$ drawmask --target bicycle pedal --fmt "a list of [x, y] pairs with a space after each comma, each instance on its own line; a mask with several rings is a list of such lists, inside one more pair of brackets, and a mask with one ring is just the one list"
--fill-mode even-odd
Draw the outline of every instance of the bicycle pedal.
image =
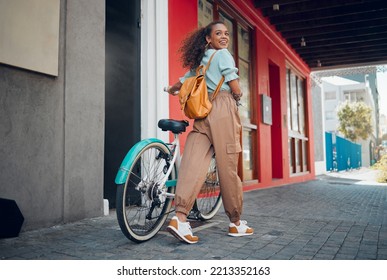
[[200, 212], [196, 211], [192, 211], [188, 214], [187, 218], [189, 219], [196, 220], [200, 220]]

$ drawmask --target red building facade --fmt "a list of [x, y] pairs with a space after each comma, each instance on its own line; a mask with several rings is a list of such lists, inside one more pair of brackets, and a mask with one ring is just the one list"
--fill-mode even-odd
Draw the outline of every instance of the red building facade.
[[[311, 104], [310, 69], [286, 43], [262, 15], [259, 9], [255, 8], [252, 0], [212, 0], [169, 0], [168, 8], [169, 44], [169, 83], [173, 83], [187, 71], [181, 67], [178, 49], [181, 42], [189, 32], [214, 20], [223, 20], [229, 29], [232, 41], [229, 48], [237, 64], [244, 95], [240, 109], [242, 124], [242, 149], [239, 172], [244, 184], [244, 190], [275, 186], [311, 180], [315, 177], [313, 149], [313, 134]], [[170, 96], [170, 117], [178, 119], [182, 117], [177, 99]], [[182, 139], [184, 144], [186, 134]]]

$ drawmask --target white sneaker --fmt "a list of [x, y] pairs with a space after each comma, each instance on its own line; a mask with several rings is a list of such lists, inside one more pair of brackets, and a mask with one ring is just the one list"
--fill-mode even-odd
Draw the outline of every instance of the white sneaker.
[[247, 222], [241, 219], [239, 227], [233, 223], [230, 223], [229, 226], [229, 230], [228, 235], [236, 237], [241, 236], [243, 236], [252, 235], [254, 231], [253, 229], [247, 226]]
[[191, 227], [189, 223], [190, 222], [180, 222], [176, 216], [174, 216], [170, 221], [169, 226], [168, 224], [167, 231], [169, 232], [175, 237], [179, 240], [186, 243], [191, 244], [197, 243], [199, 239], [198, 237], [193, 235]]

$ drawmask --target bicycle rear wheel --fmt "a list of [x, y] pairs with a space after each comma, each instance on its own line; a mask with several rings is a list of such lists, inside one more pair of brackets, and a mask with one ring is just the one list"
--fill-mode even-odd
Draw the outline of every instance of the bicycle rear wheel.
[[206, 176], [206, 179], [196, 200], [193, 208], [194, 212], [197, 212], [197, 217], [202, 220], [208, 220], [214, 217], [220, 208], [222, 204], [222, 199], [221, 197], [219, 180], [216, 163], [215, 155], [213, 155], [210, 164], [208, 172]]
[[[161, 228], [168, 216], [173, 198], [164, 194], [166, 193], [174, 194], [175, 187], [160, 186], [159, 183], [162, 181], [169, 166], [170, 150], [162, 143], [154, 142], [147, 145], [135, 156], [133, 161], [130, 166], [128, 175], [125, 184], [118, 185], [116, 198], [117, 202], [117, 217], [121, 230], [128, 239], [138, 243], [146, 241], [152, 238]], [[172, 171], [171, 179], [176, 179], [176, 167]]]

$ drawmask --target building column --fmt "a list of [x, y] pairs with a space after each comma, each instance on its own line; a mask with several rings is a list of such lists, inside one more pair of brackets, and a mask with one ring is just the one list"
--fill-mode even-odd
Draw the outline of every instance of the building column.
[[157, 128], [157, 123], [160, 118], [169, 118], [169, 101], [168, 94], [163, 92], [163, 88], [168, 85], [168, 74], [169, 70], [168, 63], [168, 0], [142, 0], [141, 3], [141, 92], [141, 138], [156, 137], [168, 141], [168, 134]]

